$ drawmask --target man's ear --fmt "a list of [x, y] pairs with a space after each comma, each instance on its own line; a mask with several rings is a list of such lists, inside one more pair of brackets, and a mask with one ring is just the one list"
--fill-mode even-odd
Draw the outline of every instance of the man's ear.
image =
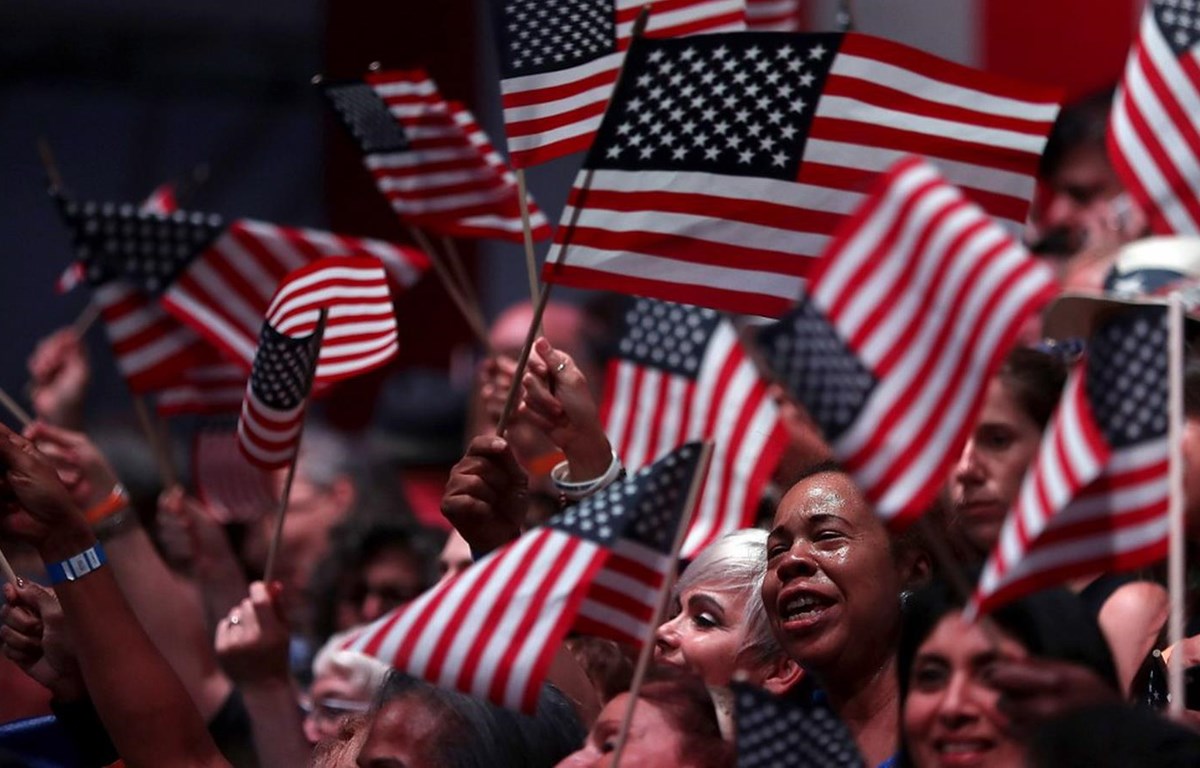
[[933, 570], [932, 557], [923, 547], [907, 547], [899, 554], [897, 566], [903, 590], [916, 590], [932, 581]]
[[804, 671], [797, 662], [782, 652], [771, 662], [768, 674], [761, 684], [763, 689], [777, 696], [785, 694], [794, 688], [804, 677]]

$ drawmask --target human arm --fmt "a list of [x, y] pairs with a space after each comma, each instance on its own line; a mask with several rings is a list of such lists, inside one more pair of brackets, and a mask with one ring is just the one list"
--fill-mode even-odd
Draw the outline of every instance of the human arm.
[[[123, 508], [99, 525], [108, 529], [102, 535], [111, 570], [132, 610], [177, 674], [206, 720], [218, 712], [232, 691], [232, 685], [220, 670], [213, 652], [200, 594], [191, 582], [168, 568], [130, 508]], [[74, 502], [81, 509], [94, 509], [108, 497], [117, 483], [116, 475], [96, 446], [83, 434], [36, 422], [24, 432], [54, 464], [60, 478], [70, 490]]]
[[1118, 678], [1123, 693], [1128, 697], [1133, 680], [1149, 653], [1153, 650], [1169, 614], [1169, 600], [1167, 592], [1161, 585], [1152, 582], [1136, 581], [1121, 586], [1103, 603], [1098, 618], [1098, 622], [1109, 644], [1116, 666]]
[[207, 625], [210, 634], [216, 630], [219, 620], [241, 601], [248, 588], [240, 563], [234, 553], [224, 529], [202, 501], [184, 492], [181, 487], [165, 490], [159, 497], [157, 525], [159, 542], [171, 564], [185, 574], [194, 583], [203, 602]]
[[296, 691], [288, 669], [289, 631], [280, 601], [279, 584], [274, 584], [270, 589], [260, 580], [249, 585], [248, 596], [241, 600], [218, 625], [215, 637], [216, 654], [227, 673], [237, 684], [249, 713], [256, 747], [262, 768], [289, 768], [306, 764], [311, 750], [303, 735], [303, 723], [297, 705]]
[[30, 395], [36, 417], [48, 423], [75, 430], [83, 429], [83, 405], [90, 376], [90, 369], [82, 339], [73, 327], [64, 327], [39, 341], [27, 364], [31, 378]]
[[[65, 627], [74, 640], [77, 660], [85, 683], [114, 744], [129, 766], [179, 766], [183, 768], [210, 768], [227, 765], [207, 733], [205, 723], [178, 677], [147, 635], [123, 595], [111, 568], [102, 566], [76, 579], [62, 582], [55, 588], [63, 611]], [[0, 424], [0, 462], [4, 463], [0, 492], [0, 531], [30, 542], [48, 566], [78, 555], [98, 543], [77, 504], [59, 479], [49, 459], [29, 441]]]

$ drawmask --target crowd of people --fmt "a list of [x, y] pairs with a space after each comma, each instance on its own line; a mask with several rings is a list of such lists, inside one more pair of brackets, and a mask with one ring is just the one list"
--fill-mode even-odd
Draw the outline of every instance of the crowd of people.
[[[37, 419], [20, 431], [0, 426], [0, 546], [20, 578], [4, 585], [0, 624], [0, 708], [11, 721], [54, 713], [39, 742], [11, 728], [0, 733], [0, 765], [295, 767], [608, 766], [619, 743], [621, 766], [715, 768], [737, 764], [739, 726], [730, 685], [750, 684], [802, 709], [823, 708], [839, 718], [865, 766], [1200, 766], [1200, 697], [1166, 689], [1168, 664], [1200, 671], [1200, 609], [1179, 648], [1166, 645], [1168, 599], [1161, 573], [1098, 574], [1006, 604], [978, 622], [965, 621], [963, 609], [979, 567], [995, 545], [1077, 357], [1071, 345], [1046, 343], [1035, 330], [1011, 353], [987, 389], [983, 407], [935, 508], [901, 534], [888, 529], [826, 447], [805, 412], [775, 387], [791, 442], [765, 497], [759, 526], [723, 535], [681, 567], [669, 610], [655, 634], [653, 661], [630, 701], [638, 649], [574, 633], [556, 656], [534, 714], [522, 714], [406, 674], [367, 654], [345, 649], [347, 637], [620, 476], [599, 415], [605, 360], [613, 344], [611, 311], [552, 304], [518, 387], [520, 397], [508, 430], [495, 434], [533, 309], [523, 304], [499, 316], [466, 411], [463, 456], [449, 468], [438, 512], [404, 487], [403, 473], [362, 438], [340, 433], [312, 415], [305, 427], [270, 582], [262, 581], [276, 523], [274, 508], [241, 510], [232, 524], [182, 485], [152, 490], [122, 453], [100, 449], [107, 436], [87, 431], [88, 364], [81, 341], [70, 328], [45, 339], [30, 357], [30, 399]], [[1052, 135], [1028, 237], [1032, 250], [1059, 266], [1065, 287], [1099, 292], [1128, 244], [1146, 233], [1105, 156], [1103, 129], [1110, 92], [1064, 111]], [[1188, 535], [1200, 545], [1200, 367], [1188, 365], [1185, 384]], [[1182, 721], [1165, 716], [1170, 695], [1187, 697]]]

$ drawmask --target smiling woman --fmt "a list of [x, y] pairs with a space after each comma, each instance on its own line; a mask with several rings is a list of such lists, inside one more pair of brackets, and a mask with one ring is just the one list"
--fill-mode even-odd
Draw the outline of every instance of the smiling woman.
[[909, 540], [894, 541], [849, 477], [836, 467], [823, 466], [794, 485], [780, 503], [767, 544], [767, 569], [763, 584], [763, 602], [775, 633], [789, 656], [815, 675], [833, 710], [848, 726], [869, 766], [879, 764], [893, 755], [898, 745], [898, 692], [894, 664], [901, 617], [900, 592], [928, 573], [929, 558]]

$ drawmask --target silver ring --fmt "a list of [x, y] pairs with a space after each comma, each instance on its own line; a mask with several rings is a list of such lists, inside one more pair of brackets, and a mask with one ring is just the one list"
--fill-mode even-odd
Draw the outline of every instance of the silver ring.
[[235, 626], [240, 624], [240, 614], [236, 613], [230, 613], [229, 619], [229, 623]]
[[567, 367], [567, 363], [565, 360], [559, 364], [555, 369], [555, 373], [560, 373]]

